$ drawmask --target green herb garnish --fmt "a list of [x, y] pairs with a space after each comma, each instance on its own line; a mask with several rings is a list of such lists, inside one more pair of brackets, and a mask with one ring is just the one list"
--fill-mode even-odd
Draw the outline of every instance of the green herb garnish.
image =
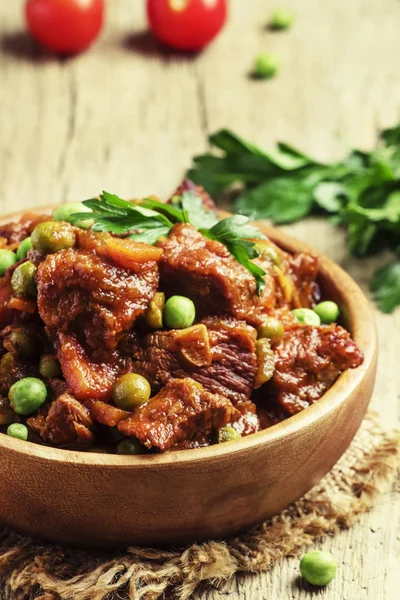
[[[91, 209], [90, 218], [93, 222], [91, 229], [95, 231], [111, 232], [115, 234], [128, 234], [131, 239], [153, 244], [162, 236], [166, 236], [175, 223], [189, 223], [195, 227], [204, 235], [210, 239], [218, 241], [225, 245], [234, 258], [250, 272], [256, 278], [257, 294], [261, 293], [265, 286], [263, 277], [265, 270], [250, 261], [258, 256], [254, 243], [249, 239], [266, 238], [259, 230], [249, 224], [249, 217], [238, 215], [220, 220], [214, 212], [205, 209], [199, 197], [191, 192], [184, 192], [181, 197], [176, 197], [174, 204], [165, 204], [148, 197], [138, 204], [134, 204], [107, 192], [103, 192], [100, 197], [84, 201], [83, 204]], [[72, 214], [71, 221], [77, 224], [82, 218], [82, 214], [87, 220], [88, 212]]]
[[374, 294], [374, 296], [381, 310], [386, 313], [391, 313], [395, 308], [395, 307], [400, 305], [400, 260], [395, 260], [394, 262], [376, 271], [372, 279], [371, 288]]
[[[234, 204], [234, 210], [252, 218], [268, 218], [278, 225], [293, 222], [313, 214], [326, 215], [334, 224], [346, 227], [350, 253], [359, 257], [386, 249], [396, 251], [399, 246], [400, 234], [400, 126], [382, 132], [378, 148], [369, 153], [353, 149], [343, 160], [327, 164], [317, 161], [289, 145], [279, 142], [272, 152], [266, 152], [228, 130], [221, 130], [209, 138], [210, 143], [217, 151], [194, 157], [194, 165], [188, 173], [188, 177], [205, 188], [212, 196], [217, 197], [231, 190], [233, 185], [238, 186], [240, 190]], [[372, 289], [381, 309], [390, 313], [400, 302], [400, 279], [397, 268], [398, 261], [377, 272], [373, 278]]]

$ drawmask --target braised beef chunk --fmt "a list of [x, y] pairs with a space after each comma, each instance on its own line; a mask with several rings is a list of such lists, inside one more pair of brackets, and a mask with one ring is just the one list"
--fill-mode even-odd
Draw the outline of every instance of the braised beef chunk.
[[311, 307], [320, 300], [320, 292], [319, 287], [316, 281], [319, 269], [319, 261], [317, 257], [310, 254], [298, 253], [290, 257], [289, 262], [289, 269], [294, 285], [293, 295], [291, 304], [293, 308], [304, 307]]
[[257, 249], [260, 256], [254, 261], [262, 267], [266, 273], [264, 277], [266, 284], [266, 291], [264, 292], [262, 304], [267, 310], [285, 308], [311, 307], [320, 300], [320, 290], [316, 280], [319, 269], [319, 260], [317, 256], [305, 253], [298, 253], [291, 255], [275, 245], [271, 240], [256, 240]]
[[206, 444], [213, 430], [224, 426], [237, 416], [237, 412], [230, 401], [222, 396], [205, 391], [202, 386], [190, 378], [176, 379], [167, 384], [159, 393], [138, 409], [127, 419], [119, 423], [118, 427], [119, 431], [128, 436], [134, 436], [144, 445], [149, 448], [153, 447], [163, 451], [184, 447]]
[[94, 349], [105, 347], [114, 349], [118, 343], [121, 333], [131, 327], [138, 316], [145, 313], [149, 301], [157, 289], [158, 283], [158, 267], [151, 249], [150, 259], [145, 261], [143, 255], [147, 247], [143, 244], [136, 244], [139, 248], [136, 255], [136, 248], [132, 247], [131, 240], [115, 240], [108, 236], [112, 243], [101, 245], [103, 239], [90, 233], [82, 234], [80, 238], [91, 249], [79, 250], [71, 249], [48, 255], [39, 267], [37, 276], [39, 313], [48, 329], [65, 332], [76, 331], [88, 346]]
[[[37, 266], [37, 299], [14, 296], [11, 278], [19, 263], [13, 264], [0, 279], [0, 432], [5, 433], [9, 423], [27, 423], [30, 440], [60, 447], [86, 450], [95, 443], [115, 453], [123, 436], [133, 436], [154, 452], [205, 446], [217, 442], [216, 430], [227, 425], [245, 436], [270, 426], [298, 412], [318, 400], [344, 370], [357, 367], [364, 360], [361, 352], [345, 330], [335, 325], [317, 327], [301, 326], [291, 311], [295, 308], [311, 308], [320, 300], [318, 257], [305, 253], [290, 254], [267, 239], [254, 239], [258, 256], [252, 260], [264, 270], [265, 290], [258, 297], [255, 277], [218, 241], [210, 240], [189, 223], [177, 223], [154, 246], [132, 240], [125, 225], [112, 234], [87, 230], [64, 223], [71, 234], [71, 248], [47, 254], [44, 248], [30, 248], [27, 258]], [[40, 378], [48, 388], [45, 405], [27, 417], [16, 414], [8, 398], [11, 385], [27, 377]], [[131, 373], [141, 374], [151, 384], [152, 398], [132, 411], [122, 410], [113, 403], [113, 387], [120, 376]], [[180, 294], [193, 300], [196, 318], [190, 327], [174, 330], [163, 326], [165, 300]], [[51, 220], [50, 216], [27, 214], [18, 222], [0, 226], [0, 248], [15, 250], [40, 222]], [[204, 189], [185, 179], [168, 202], [177, 205], [182, 195], [197, 208], [217, 212], [215, 204]], [[103, 195], [100, 210], [117, 222], [127, 206], [116, 197]], [[57, 358], [62, 368], [58, 378], [47, 378], [43, 367], [47, 354]], [[138, 377], [132, 377], [124, 398], [131, 407]], [[92, 217], [101, 226], [100, 212]], [[148, 223], [137, 224], [139, 234]]]
[[25, 377], [32, 376], [37, 376], [37, 367], [36, 365], [21, 359], [18, 355], [8, 352], [3, 355], [0, 361], [0, 394], [7, 395], [10, 387], [17, 381]]
[[142, 348], [135, 353], [132, 367], [133, 371], [146, 377], [154, 390], [158, 390], [173, 378], [183, 378], [188, 376], [202, 384], [205, 389], [213, 393], [218, 393], [230, 399], [241, 412], [254, 412], [255, 406], [249, 401], [257, 372], [256, 340], [257, 334], [254, 328], [241, 321], [231, 318], [209, 317], [201, 323], [183, 330], [157, 331], [145, 336]]
[[282, 340], [273, 346], [275, 353], [275, 369], [273, 377], [264, 387], [262, 391], [264, 396], [274, 402], [289, 415], [297, 413], [318, 400], [344, 370], [358, 367], [363, 361], [363, 354], [351, 339], [349, 333], [340, 326], [331, 325], [322, 327], [302, 326], [287, 332]]
[[27, 424], [39, 433], [44, 441], [56, 446], [65, 447], [88, 448], [93, 442], [93, 434], [91, 430], [93, 423], [87, 408], [74, 398], [68, 394], [63, 394], [56, 400], [51, 405], [45, 418], [41, 415], [32, 418], [27, 420]]
[[[11, 222], [0, 226], [0, 240], [3, 238], [10, 249], [14, 249], [18, 247], [19, 243], [31, 234], [36, 225], [44, 221], [48, 221], [51, 217], [47, 215], [40, 215], [33, 213], [26, 213], [19, 221]], [[6, 244], [1, 244], [2, 248]]]
[[247, 269], [237, 262], [223, 244], [205, 237], [189, 224], [182, 223], [174, 226], [166, 240], [159, 242], [164, 251], [160, 264], [160, 274], [162, 283], [171, 294], [182, 294], [191, 298], [195, 303], [198, 314], [205, 316], [219, 314], [223, 314], [244, 320], [250, 323], [258, 323], [258, 317], [256, 307], [261, 303], [256, 293], [256, 284], [254, 278]]
[[12, 298], [13, 294], [11, 283], [11, 274], [9, 269], [8, 271], [4, 276], [0, 278], [0, 327], [4, 327], [10, 323], [12, 319], [13, 311], [9, 307], [9, 303]]
[[10, 402], [8, 398], [0, 395], [0, 426], [5, 426], [14, 423], [16, 420], [16, 416], [14, 411], [11, 406]]
[[76, 398], [83, 400], [88, 398], [99, 399], [106, 399], [110, 398], [112, 386], [115, 381], [118, 374], [124, 371], [124, 361], [119, 355], [117, 351], [102, 352], [104, 360], [93, 360], [78, 341], [76, 335], [59, 332], [58, 335], [57, 352], [57, 356], [61, 366], [63, 374], [72, 392]]
[[80, 399], [91, 397], [99, 399], [108, 398], [117, 374], [124, 368], [116, 348], [123, 333], [132, 327], [137, 317], [144, 314], [158, 286], [158, 272], [157, 261], [161, 254], [160, 250], [147, 245], [113, 238], [107, 234], [95, 234], [82, 231], [79, 235], [79, 244], [85, 249], [71, 249], [47, 256], [38, 268], [38, 299], [39, 313], [49, 332], [56, 340], [57, 354], [65, 377], [74, 395]]
[[175, 197], [180, 197], [184, 193], [189, 193], [194, 195], [201, 199], [201, 201], [205, 209], [215, 212], [218, 210], [213, 200], [209, 194], [205, 191], [203, 187], [195, 184], [189, 179], [185, 179], [182, 183], [176, 190], [172, 196], [168, 201], [169, 204], [173, 203]]

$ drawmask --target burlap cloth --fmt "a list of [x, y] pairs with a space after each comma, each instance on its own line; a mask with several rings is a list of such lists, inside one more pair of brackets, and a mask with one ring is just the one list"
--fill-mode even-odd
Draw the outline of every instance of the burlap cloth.
[[0, 529], [0, 600], [154, 600], [164, 598], [190, 599], [199, 583], [217, 585], [239, 572], [253, 573], [269, 569], [285, 556], [296, 554], [300, 549], [327, 535], [331, 535], [352, 525], [360, 515], [372, 506], [378, 495], [392, 488], [398, 474], [400, 443], [400, 432], [383, 432], [375, 413], [369, 413], [350, 448], [325, 479], [300, 500], [272, 519], [239, 536], [221, 541], [213, 541], [168, 551], [148, 548], [131, 547], [122, 553], [110, 555], [62, 548], [23, 537], [5, 528]]

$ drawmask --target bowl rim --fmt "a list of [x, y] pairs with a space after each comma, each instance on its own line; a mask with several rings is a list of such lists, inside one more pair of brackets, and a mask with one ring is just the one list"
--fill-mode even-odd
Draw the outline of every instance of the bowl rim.
[[[349, 369], [340, 375], [328, 391], [315, 403], [304, 410], [268, 428], [245, 437], [238, 441], [183, 451], [168, 452], [164, 454], [134, 455], [119, 455], [95, 452], [61, 449], [20, 440], [0, 433], [0, 447], [46, 461], [67, 463], [78, 465], [143, 469], [167, 467], [172, 464], [176, 464], [189, 466], [196, 462], [217, 460], [225, 456], [243, 452], [279, 439], [307, 428], [321, 418], [336, 410], [358, 387], [375, 362], [377, 343], [376, 328], [372, 308], [368, 300], [356, 282], [335, 262], [308, 244], [295, 238], [279, 229], [261, 222], [253, 223], [273, 241], [283, 248], [292, 252], [308, 252], [318, 257], [320, 261], [320, 272], [323, 278], [329, 273], [332, 279], [341, 283], [336, 286], [338, 293], [344, 297], [353, 340], [362, 348], [364, 355], [364, 363], [355, 369]], [[59, 205], [52, 204], [39, 207], [24, 209], [0, 216], [0, 225], [27, 214], [43, 214]], [[229, 216], [230, 212], [220, 211], [221, 216]]]

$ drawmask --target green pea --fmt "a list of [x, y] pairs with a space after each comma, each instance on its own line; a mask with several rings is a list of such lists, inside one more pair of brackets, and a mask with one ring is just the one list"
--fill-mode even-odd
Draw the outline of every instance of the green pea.
[[39, 364], [39, 372], [42, 377], [47, 378], [54, 378], [61, 377], [62, 373], [60, 364], [56, 357], [50, 354], [46, 354], [41, 356]]
[[28, 439], [28, 430], [26, 426], [22, 424], [16, 423], [12, 423], [7, 429], [7, 435], [25, 441], [29, 440]]
[[279, 69], [279, 63], [277, 58], [274, 54], [270, 53], [265, 53], [258, 56], [255, 62], [253, 74], [256, 78], [263, 79], [268, 79], [274, 77], [278, 73]]
[[298, 308], [291, 311], [292, 313], [301, 324], [313, 326], [317, 326], [321, 325], [320, 317], [316, 314], [313, 310], [305, 308]]
[[300, 563], [300, 569], [302, 577], [308, 582], [313, 585], [324, 586], [330, 583], [335, 577], [337, 570], [337, 563], [334, 557], [330, 552], [318, 551], [310, 551], [304, 555]]
[[183, 329], [191, 326], [195, 320], [196, 312], [194, 303], [187, 297], [177, 295], [169, 298], [165, 304], [163, 312], [163, 321], [166, 327], [172, 329]]
[[151, 393], [151, 388], [149, 383], [143, 376], [136, 374], [125, 374], [118, 378], [112, 389], [112, 397], [117, 407], [123, 410], [132, 411], [149, 400]]
[[18, 328], [11, 332], [9, 338], [12, 348], [15, 348], [19, 355], [25, 358], [29, 358], [34, 356], [37, 352], [36, 337], [33, 332], [28, 329]]
[[294, 13], [286, 10], [282, 9], [280, 10], [276, 10], [271, 16], [269, 24], [270, 28], [274, 30], [282, 30], [287, 29], [291, 27], [295, 19]]
[[18, 261], [26, 259], [29, 251], [32, 247], [32, 242], [30, 237], [26, 237], [20, 244], [17, 250], [16, 256], [17, 256]]
[[233, 427], [224, 427], [219, 429], [218, 432], [218, 443], [223, 443], [231, 441], [236, 441], [240, 439], [241, 439], [241, 437], [240, 433], [236, 431]]
[[74, 247], [76, 240], [76, 235], [72, 226], [66, 222], [60, 221], [49, 221], [38, 224], [31, 235], [32, 244], [34, 249], [40, 250], [45, 253], [55, 253], [59, 251]]
[[336, 321], [339, 315], [339, 307], [335, 302], [331, 301], [323, 301], [315, 306], [313, 310], [319, 317], [322, 323], [327, 324], [332, 323]]
[[13, 384], [10, 389], [8, 394], [10, 402], [15, 412], [20, 415], [27, 415], [32, 413], [39, 409], [44, 403], [47, 397], [47, 390], [45, 384], [39, 379], [32, 377], [26, 377]]
[[17, 257], [15, 253], [9, 250], [4, 249], [0, 249], [0, 276], [4, 276], [9, 267], [13, 266], [17, 261]]
[[18, 266], [14, 271], [12, 276], [11, 283], [12, 289], [15, 296], [25, 298], [36, 297], [37, 293], [36, 279], [37, 269], [35, 265], [30, 261], [26, 261]]
[[[62, 221], [71, 223], [73, 222], [72, 215], [85, 212], [90, 213], [93, 211], [82, 203], [76, 202], [71, 202], [63, 204], [56, 208], [53, 213], [53, 217], [55, 221]], [[93, 221], [89, 219], [86, 219], [73, 223], [78, 227], [85, 229], [90, 228], [93, 223]]]
[[139, 441], [135, 438], [128, 438], [123, 440], [118, 444], [117, 449], [117, 453], [121, 455], [132, 455], [143, 454], [146, 450]]
[[284, 334], [284, 328], [283, 323], [279, 320], [271, 316], [266, 315], [263, 319], [262, 325], [258, 329], [258, 333], [260, 338], [267, 338], [275, 340], [278, 340], [282, 338]]

